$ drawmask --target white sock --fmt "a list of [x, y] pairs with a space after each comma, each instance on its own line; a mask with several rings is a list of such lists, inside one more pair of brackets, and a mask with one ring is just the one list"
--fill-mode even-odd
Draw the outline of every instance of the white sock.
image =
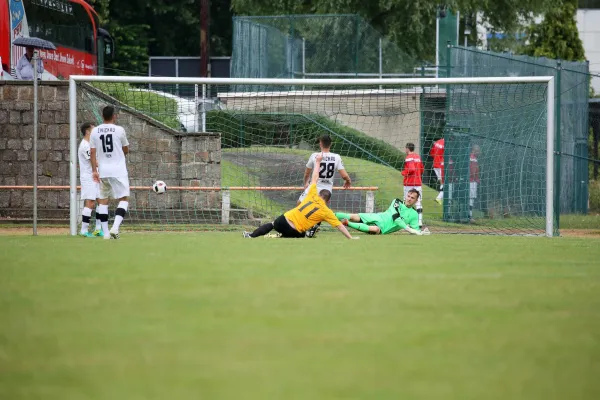
[[96, 210], [96, 216], [95, 223], [96, 223], [95, 227], [95, 231], [100, 231], [102, 229], [101, 224], [101, 223], [98, 217], [99, 211], [99, 205], [97, 205]]
[[[102, 221], [101, 224], [102, 230], [105, 237], [109, 236], [109, 232], [108, 221]], [[107, 215], [108, 217], [108, 205], [98, 205], [98, 209], [97, 207], [98, 212], [102, 215]]]
[[[123, 220], [124, 216], [125, 215], [119, 215], [120, 212], [123, 212], [123, 214], [127, 211], [128, 207], [128, 202], [126, 201], [120, 201], [117, 208], [117, 214], [115, 215], [115, 219], [113, 225], [113, 230], [119, 231], [119, 228]], [[124, 211], [120, 211], [120, 209], [122, 210]]]
[[440, 192], [439, 192], [437, 197], [436, 200], [440, 200], [443, 199], [443, 185], [441, 185], [440, 188]]
[[81, 229], [80, 233], [83, 234], [87, 232], [88, 232], [89, 226], [89, 221], [91, 214], [92, 210], [85, 206], [82, 212], [82, 222]]

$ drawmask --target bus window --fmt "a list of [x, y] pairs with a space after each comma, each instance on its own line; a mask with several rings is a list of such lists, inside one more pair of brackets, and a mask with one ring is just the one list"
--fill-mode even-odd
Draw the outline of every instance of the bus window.
[[89, 52], [93, 52], [93, 38], [94, 34], [91, 22], [86, 10], [80, 5], [76, 3], [70, 3], [64, 0], [55, 0], [51, 1], [39, 0], [32, 0], [24, 3], [26, 13], [29, 25], [30, 35], [48, 40], [55, 44]]

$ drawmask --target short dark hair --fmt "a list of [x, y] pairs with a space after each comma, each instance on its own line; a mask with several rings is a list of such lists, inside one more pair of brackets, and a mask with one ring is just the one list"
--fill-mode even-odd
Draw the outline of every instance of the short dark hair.
[[326, 202], [328, 202], [329, 201], [331, 197], [331, 193], [330, 191], [326, 189], [323, 189], [319, 192], [319, 196]]
[[108, 121], [112, 119], [115, 113], [115, 109], [114, 107], [109, 105], [103, 108], [102, 113], [104, 121]]
[[406, 144], [406, 148], [410, 150], [409, 151], [413, 152], [415, 150], [415, 146], [414, 143], [410, 143], [410, 142]]
[[80, 133], [81, 131], [82, 136], [85, 136], [87, 132], [87, 130], [91, 128], [93, 125], [93, 124], [89, 122], [86, 122], [82, 124], [80, 128]]
[[319, 139], [319, 141], [323, 147], [328, 148], [330, 148], [332, 143], [332, 141], [331, 137], [327, 134], [323, 134]]
[[420, 192], [416, 189], [413, 188], [409, 190], [408, 193], [416, 193], [417, 195], [417, 199], [421, 198], [420, 197]]

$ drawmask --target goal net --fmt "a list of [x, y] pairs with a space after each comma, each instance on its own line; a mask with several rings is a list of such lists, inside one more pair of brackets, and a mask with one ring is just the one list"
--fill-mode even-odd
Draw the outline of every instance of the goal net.
[[[340, 155], [353, 184], [345, 190], [339, 171], [324, 167], [321, 176], [333, 175], [334, 187], [330, 207], [334, 210], [355, 213], [384, 211], [393, 199], [404, 197], [403, 184], [408, 145], [419, 155], [423, 163], [421, 210], [423, 225], [436, 233], [520, 234], [553, 235], [552, 173], [553, 111], [553, 83], [550, 77], [508, 78], [390, 79], [307, 80], [114, 77], [71, 77], [70, 95], [71, 151], [75, 151], [80, 139], [78, 128], [83, 122], [101, 123], [102, 108], [110, 104], [118, 110], [117, 124], [124, 126], [131, 147], [127, 162], [132, 195], [124, 229], [241, 229], [238, 225], [256, 226], [295, 206], [302, 191], [307, 162], [311, 154], [319, 150], [319, 138], [327, 134], [332, 140], [331, 151]], [[75, 158], [71, 156], [71, 232], [75, 233], [81, 205], [75, 186], [79, 184]], [[152, 184], [159, 179], [169, 186], [165, 195], [152, 192]], [[435, 143], [443, 139], [445, 146], [435, 161]]]

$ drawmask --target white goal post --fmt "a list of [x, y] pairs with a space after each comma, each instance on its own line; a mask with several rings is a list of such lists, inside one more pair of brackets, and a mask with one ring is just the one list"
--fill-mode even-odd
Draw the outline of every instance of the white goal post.
[[447, 85], [546, 84], [546, 122], [545, 211], [545, 235], [551, 237], [554, 233], [554, 159], [555, 124], [555, 82], [553, 76], [518, 77], [440, 78], [367, 79], [251, 79], [229, 78], [179, 78], [157, 77], [109, 76], [86, 76], [72, 75], [69, 79], [69, 113], [70, 135], [69, 147], [70, 155], [70, 235], [76, 235], [79, 209], [77, 192], [78, 178], [77, 154], [78, 144], [78, 83], [88, 83], [157, 84], [180, 85], [203, 85], [204, 91], [206, 86], [219, 85], [242, 85], [246, 86], [255, 85], [273, 87], [282, 86], [293, 87], [300, 91], [305, 87], [323, 87], [325, 91], [332, 87], [354, 89], [358, 87], [378, 88], [397, 87], [402, 84], [408, 87], [441, 86]]

